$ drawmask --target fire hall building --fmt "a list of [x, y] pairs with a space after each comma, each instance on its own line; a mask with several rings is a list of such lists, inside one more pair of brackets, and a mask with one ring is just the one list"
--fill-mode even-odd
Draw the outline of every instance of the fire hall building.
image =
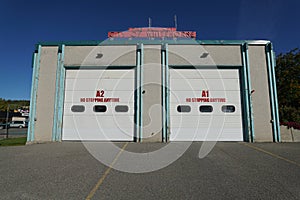
[[178, 31], [174, 28], [131, 28], [123, 32], [109, 32], [107, 39], [103, 41], [55, 42], [42, 42], [37, 44], [33, 57], [33, 69], [30, 114], [27, 142], [64, 141], [123, 141], [146, 142], [199, 141], [215, 141], [280, 142], [279, 122], [275, 75], [275, 59], [272, 42], [263, 40], [197, 40], [195, 31]]

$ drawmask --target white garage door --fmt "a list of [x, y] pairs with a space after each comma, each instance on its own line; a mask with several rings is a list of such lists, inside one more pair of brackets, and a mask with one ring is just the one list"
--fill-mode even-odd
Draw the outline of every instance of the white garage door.
[[220, 70], [214, 69], [170, 69], [170, 124], [171, 128], [170, 137], [170, 141], [243, 141], [242, 120], [239, 73], [238, 69], [224, 69]]
[[135, 71], [133, 69], [86, 70], [66, 70], [65, 93], [64, 108], [63, 127], [62, 140], [96, 140], [103, 141], [107, 140], [122, 141], [132, 141], [134, 137], [134, 77]]

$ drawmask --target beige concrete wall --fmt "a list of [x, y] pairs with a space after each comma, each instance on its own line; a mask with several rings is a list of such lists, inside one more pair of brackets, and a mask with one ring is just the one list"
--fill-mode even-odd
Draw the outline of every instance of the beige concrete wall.
[[[126, 46], [65, 46], [65, 55], [64, 62], [65, 66], [136, 66], [136, 45]], [[98, 54], [102, 54], [102, 57], [99, 57]]]
[[252, 94], [253, 112], [254, 125], [255, 137], [255, 141], [260, 142], [273, 142], [273, 133], [271, 121], [271, 110], [269, 90], [268, 76], [267, 65], [265, 50], [265, 46], [249, 46], [249, 58], [251, 81], [251, 89], [256, 91]]
[[240, 45], [182, 45], [169, 45], [168, 50], [169, 50], [168, 54], [169, 58], [169, 65], [178, 66], [183, 65], [204, 66], [214, 66], [218, 65], [235, 66], [240, 66], [242, 65]]
[[161, 79], [161, 45], [144, 45], [144, 56], [143, 75], [143, 92], [144, 90], [143, 99], [143, 142], [149, 142], [162, 141], [162, 102]]
[[288, 126], [280, 126], [281, 137], [281, 141], [284, 142], [293, 142], [293, 140], [292, 129], [287, 127]]
[[280, 126], [281, 136], [281, 142], [300, 142], [300, 130], [298, 130], [293, 128], [289, 128], [286, 126]]
[[41, 50], [40, 62], [39, 79], [37, 93], [36, 111], [36, 115], [34, 139], [36, 142], [43, 141], [52, 141], [52, 136], [53, 118], [54, 112], [55, 90], [56, 77], [57, 61], [58, 47], [42, 47]]
[[300, 142], [300, 130], [296, 129], [294, 129], [292, 128], [293, 137], [293, 141], [296, 142]]

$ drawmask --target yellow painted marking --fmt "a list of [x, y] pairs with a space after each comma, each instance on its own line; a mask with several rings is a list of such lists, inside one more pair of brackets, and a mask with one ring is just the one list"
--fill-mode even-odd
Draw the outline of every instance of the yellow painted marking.
[[278, 155], [265, 150], [258, 147], [253, 146], [247, 143], [244, 143], [244, 145], [256, 150], [262, 152], [278, 159], [284, 160], [285, 161], [291, 164], [298, 165], [296, 166], [300, 167], [300, 164], [296, 162], [283, 157]]
[[98, 189], [102, 184], [107, 176], [110, 172], [113, 166], [119, 157], [125, 149], [127, 147], [128, 143], [128, 141], [122, 148], [116, 156], [112, 162], [103, 175], [98, 181], [97, 183], [86, 198], [86, 200], [90, 200], [95, 194]]

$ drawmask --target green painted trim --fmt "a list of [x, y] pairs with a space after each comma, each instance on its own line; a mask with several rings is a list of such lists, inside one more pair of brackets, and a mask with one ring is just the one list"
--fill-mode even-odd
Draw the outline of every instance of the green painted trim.
[[167, 142], [167, 122], [166, 124], [167, 118], [167, 106], [166, 93], [167, 95], [166, 88], [166, 73], [167, 69], [166, 61], [167, 63], [166, 54], [167, 54], [166, 49], [166, 45], [164, 44], [162, 44], [161, 49], [161, 79], [162, 87], [161, 85], [162, 95], [162, 142]]
[[161, 82], [162, 98], [161, 96], [162, 104], [162, 142], [165, 142], [165, 138], [166, 126], [165, 122], [166, 118], [166, 113], [165, 106], [166, 108], [165, 101], [165, 69], [165, 52], [166, 54], [162, 44], [161, 51]]
[[250, 123], [250, 138], [251, 142], [254, 142], [255, 140], [254, 121], [253, 118], [253, 107], [251, 93], [252, 90], [251, 85], [251, 80], [250, 67], [249, 56], [248, 47], [248, 43], [245, 43], [244, 45], [245, 51], [246, 69], [247, 80], [248, 92], [247, 96], [248, 96], [249, 107]]
[[54, 108], [53, 122], [52, 133], [52, 141], [56, 141], [57, 136], [58, 113], [59, 94], [59, 85], [60, 81], [61, 71], [60, 66], [61, 68], [60, 62], [61, 58], [61, 54], [62, 53], [58, 52], [57, 62], [56, 73], [55, 94], [55, 98], [54, 103], [55, 101]]
[[31, 60], [32, 67], [31, 65], [32, 69], [33, 69], [35, 65], [36, 60], [36, 56], [38, 52], [36, 50], [32, 55], [32, 62]]
[[69, 46], [97, 46], [103, 41], [97, 40], [88, 40], [84, 41], [84, 40], [82, 41], [43, 41], [39, 42], [36, 44], [36, 48], [39, 46], [37, 45], [48, 46], [60, 46], [59, 50], [61, 51], [62, 49], [62, 45]]
[[245, 78], [244, 67], [243, 67], [239, 69], [240, 86], [240, 90], [241, 98], [240, 96], [241, 105], [242, 123], [243, 137], [243, 141], [246, 142], [250, 142], [249, 123], [249, 116], [248, 107], [249, 105], [248, 100], [246, 96], [246, 92], [245, 85], [247, 85], [245, 82]]
[[[274, 64], [274, 57], [273, 48], [271, 43], [270, 43], [265, 46], [265, 48], [267, 60], [268, 77], [269, 87], [269, 92], [271, 103], [271, 114], [272, 118], [273, 136], [273, 141], [276, 142], [280, 142], [281, 138], [280, 137], [280, 131], [278, 111], [277, 93], [276, 82]], [[277, 106], [276, 104], [277, 102]]]
[[140, 140], [140, 125], [141, 127], [140, 121], [141, 123], [140, 116], [140, 106], [141, 94], [140, 83], [141, 69], [141, 65], [140, 61], [141, 61], [140, 57], [141, 57], [140, 45], [137, 45], [137, 58], [136, 79], [136, 98], [135, 102], [136, 108], [136, 119], [135, 123], [136, 127], [135, 129], [136, 137], [136, 141], [139, 142]]
[[65, 85], [65, 75], [64, 58], [65, 46], [63, 45], [62, 44], [61, 57], [59, 65], [60, 73], [59, 81], [58, 106], [57, 108], [58, 112], [57, 117], [57, 121], [56, 136], [55, 141], [61, 141], [62, 136], [63, 124], [63, 115], [64, 103]]
[[140, 136], [139, 141], [142, 142], [143, 138], [143, 82], [144, 84], [143, 75], [144, 57], [144, 49], [143, 44], [144, 43], [140, 44], [140, 50], [141, 54], [140, 59], [140, 125], [139, 129], [140, 127], [139, 133], [140, 131]]
[[34, 141], [35, 129], [36, 108], [37, 98], [38, 83], [39, 77], [41, 50], [41, 44], [40, 46], [39, 44], [37, 53], [34, 54], [34, 59], [32, 77], [31, 95], [30, 106], [30, 111], [29, 124], [27, 136], [27, 142], [31, 142]]
[[249, 43], [257, 41], [255, 40], [197, 40], [198, 43], [202, 45], [241, 45], [245, 43]]
[[[31, 93], [31, 98], [30, 102], [33, 102], [34, 100], [34, 94], [35, 96], [34, 91], [35, 80], [36, 68], [36, 63], [37, 53], [33, 53], [32, 66], [32, 76]], [[33, 119], [33, 105], [30, 106], [29, 120], [29, 124], [27, 132], [27, 142], [29, 142], [33, 141], [32, 133], [33, 123], [35, 123], [30, 120]]]
[[136, 38], [132, 38], [134, 39], [112, 39], [114, 40], [108, 39], [103, 41], [99, 40], [76, 41], [68, 41], [46, 42], [39, 42], [35, 45], [37, 50], [39, 45], [46, 46], [59, 46], [61, 47], [62, 45], [69, 46], [95, 46], [104, 45], [102, 46], [109, 45], [129, 45], [146, 44], [160, 45], [164, 44], [175, 45], [181, 44], [192, 45], [198, 44], [203, 45], [244, 45], [242, 44], [247, 43], [250, 45], [264, 45], [266, 44], [254, 43], [260, 40], [205, 40], [183, 39], [168, 39], [164, 40], [156, 39], [154, 40], [146, 38], [147, 39]]
[[183, 65], [169, 65], [170, 68], [177, 69], [217, 69], [215, 68], [220, 69], [237, 69], [242, 67], [243, 66], [235, 65], [237, 66], [229, 65], [218, 65], [204, 66], [198, 65], [200, 66]]
[[169, 65], [168, 60], [169, 62], [168, 53], [168, 44], [165, 44], [165, 53], [166, 51], [165, 58], [165, 66], [166, 72], [165, 70], [166, 90], [166, 129], [165, 142], [167, 142], [169, 141], [170, 129], [170, 101], [169, 103], [170, 95], [170, 91], [169, 70]]
[[277, 128], [275, 122], [276, 124], [275, 107], [273, 91], [274, 92], [273, 86], [272, 75], [272, 71], [270, 51], [270, 46], [269, 44], [265, 46], [265, 50], [267, 61], [268, 80], [269, 86], [269, 94], [271, 102], [271, 115], [272, 119], [273, 135], [273, 140], [274, 142], [278, 142], [277, 139]]
[[249, 93], [248, 86], [247, 81], [248, 83], [247, 77], [247, 73], [246, 69], [247, 67], [246, 58], [245, 45], [241, 45], [242, 58], [243, 66], [240, 73], [242, 82], [241, 87], [242, 92], [241, 93], [243, 108], [243, 123], [244, 127], [243, 125], [244, 134], [243, 132], [244, 137], [244, 141], [249, 142], [250, 142], [251, 134], [250, 122], [249, 105], [249, 99], [248, 97]]
[[279, 115], [278, 97], [277, 94], [276, 76], [275, 74], [276, 60], [276, 56], [274, 51], [273, 50], [273, 45], [274, 44], [270, 43], [271, 47], [271, 60], [272, 68], [271, 66], [272, 71], [272, 75], [274, 94], [275, 112], [276, 121], [277, 133], [277, 141], [280, 142], [281, 142], [280, 122]]
[[63, 66], [67, 69], [83, 69], [87, 70], [100, 69], [125, 69], [123, 70], [132, 69], [136, 67], [137, 66]]

